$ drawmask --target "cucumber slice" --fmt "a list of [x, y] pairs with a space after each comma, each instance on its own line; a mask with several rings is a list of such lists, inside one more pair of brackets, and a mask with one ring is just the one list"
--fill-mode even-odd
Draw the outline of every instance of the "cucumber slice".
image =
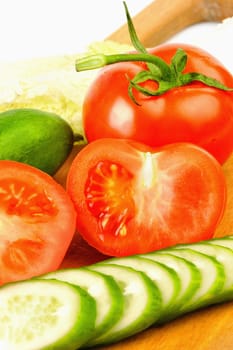
[[228, 248], [232, 250], [233, 250], [233, 236], [224, 236], [226, 237], [218, 238], [214, 238], [216, 239], [205, 241], [211, 244], [218, 245]]
[[0, 348], [10, 350], [54, 350], [58, 349], [75, 350], [81, 347], [91, 336], [94, 328], [95, 318], [95, 300], [79, 287], [59, 281], [33, 279], [25, 281], [6, 284], [0, 288]]
[[223, 266], [213, 257], [209, 256], [188, 248], [177, 248], [177, 246], [165, 250], [160, 253], [166, 252], [183, 258], [194, 263], [199, 270], [201, 274], [201, 282], [200, 286], [196, 292], [189, 301], [186, 302], [181, 308], [181, 313], [186, 313], [213, 303], [217, 302], [218, 296], [221, 292], [223, 288], [225, 281], [225, 272]]
[[159, 262], [172, 269], [177, 273], [180, 278], [181, 284], [179, 293], [175, 301], [176, 305], [176, 312], [168, 314], [165, 320], [167, 321], [175, 318], [179, 316], [179, 311], [184, 304], [193, 297], [196, 292], [200, 286], [201, 282], [201, 274], [198, 268], [191, 262], [181, 257], [175, 256], [171, 254], [165, 253], [160, 253], [160, 251], [153, 252], [139, 255], [148, 259]]
[[222, 265], [224, 269], [225, 277], [225, 282], [223, 288], [220, 295], [219, 296], [218, 302], [232, 299], [233, 291], [233, 275], [232, 271], [233, 261], [233, 250], [230, 249], [223, 246], [218, 245], [214, 244], [208, 244], [208, 241], [204, 242], [203, 242], [187, 245], [179, 245], [176, 247], [177, 249], [184, 248], [191, 248], [191, 249], [202, 253], [213, 257], [219, 261]]
[[114, 264], [126, 266], [130, 267], [138, 271], [144, 272], [155, 284], [156, 288], [158, 288], [160, 292], [162, 298], [162, 302], [160, 316], [159, 321], [164, 319], [173, 312], [177, 310], [176, 300], [181, 288], [181, 284], [180, 279], [176, 272], [172, 269], [158, 262], [153, 261], [141, 256], [136, 255], [128, 257], [120, 258], [115, 258], [103, 261], [104, 264]]
[[108, 276], [96, 271], [91, 270], [87, 268], [81, 267], [83, 268], [74, 268], [64, 269], [49, 273], [40, 277], [47, 279], [56, 279], [67, 282], [77, 285], [88, 292], [95, 300], [96, 304], [96, 316], [95, 329], [93, 332], [91, 339], [93, 340], [105, 331], [105, 332], [115, 324], [121, 316], [123, 312], [123, 296], [120, 289], [118, 285], [112, 277]]
[[122, 316], [115, 325], [93, 341], [91, 345], [110, 344], [119, 341], [135, 334], [151, 326], [160, 316], [161, 304], [161, 296], [154, 284], [144, 273], [135, 270], [129, 267], [111, 264], [98, 263], [88, 267], [94, 270], [111, 276], [112, 276], [118, 284], [122, 291], [124, 298], [124, 311]]

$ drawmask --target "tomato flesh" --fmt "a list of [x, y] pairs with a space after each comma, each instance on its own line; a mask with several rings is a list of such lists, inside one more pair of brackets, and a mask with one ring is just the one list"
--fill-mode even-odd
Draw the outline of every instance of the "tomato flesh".
[[0, 214], [1, 222], [0, 245], [0, 284], [32, 277], [41, 274], [54, 270], [59, 267], [69, 246], [75, 231], [76, 214], [72, 203], [64, 189], [53, 180], [50, 176], [35, 168], [28, 165], [12, 161], [0, 161]]
[[225, 208], [226, 190], [225, 179], [220, 165], [209, 153], [198, 147], [188, 143], [171, 144], [161, 148], [155, 149], [126, 140], [112, 139], [100, 139], [89, 144], [76, 156], [69, 171], [67, 181], [67, 190], [73, 200], [77, 214], [77, 230], [88, 243], [105, 255], [123, 256], [147, 252], [180, 243], [188, 243], [213, 237], [216, 228], [221, 218]]
[[21, 273], [26, 273], [29, 265], [35, 260], [42, 256], [45, 246], [45, 242], [41, 241], [37, 241], [28, 239], [18, 239], [6, 245], [3, 253], [2, 260], [4, 264], [8, 269], [17, 271]]
[[135, 205], [132, 196], [132, 187], [131, 183], [132, 179], [132, 175], [123, 167], [119, 164], [104, 161], [98, 163], [90, 172], [86, 185], [85, 192], [86, 200], [89, 211], [97, 218], [102, 234], [122, 235], [127, 235], [127, 222], [135, 216]]
[[56, 216], [58, 209], [55, 204], [43, 188], [39, 192], [35, 190], [32, 186], [24, 181], [20, 180], [16, 178], [13, 183], [12, 179], [7, 179], [1, 182], [0, 183], [0, 205], [5, 212], [9, 215], [16, 215], [20, 216], [26, 221], [30, 221], [34, 223], [49, 220], [45, 217]]

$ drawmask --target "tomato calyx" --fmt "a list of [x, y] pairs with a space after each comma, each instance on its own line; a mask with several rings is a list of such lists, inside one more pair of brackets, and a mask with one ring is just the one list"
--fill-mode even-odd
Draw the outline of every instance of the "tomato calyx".
[[[174, 88], [190, 84], [195, 81], [201, 82], [207, 86], [213, 87], [225, 91], [233, 91], [233, 87], [228, 87], [217, 80], [200, 73], [196, 72], [183, 73], [184, 68], [185, 69], [188, 57], [186, 53], [182, 48], [178, 48], [175, 54], [172, 58], [170, 64], [167, 64], [164, 60], [157, 56], [148, 53], [145, 47], [141, 43], [136, 32], [126, 4], [127, 3], [123, 2], [125, 9], [130, 37], [133, 45], [136, 49], [136, 53], [124, 54], [116, 54], [110, 55], [98, 54], [85, 57], [76, 60], [76, 71], [80, 71], [94, 69], [120, 62], [132, 62], [134, 61], [147, 63], [147, 69], [141, 71], [132, 78], [134, 79], [129, 79], [129, 85], [128, 92], [131, 99], [137, 104], [139, 104], [136, 100], [133, 93], [133, 88], [147, 96], [159, 96]], [[145, 83], [148, 80], [157, 82], [157, 88], [154, 90], [149, 89], [139, 84]]]

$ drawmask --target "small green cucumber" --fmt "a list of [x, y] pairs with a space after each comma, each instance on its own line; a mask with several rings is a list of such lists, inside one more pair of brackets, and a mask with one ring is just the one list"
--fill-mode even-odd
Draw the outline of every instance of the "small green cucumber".
[[224, 267], [213, 257], [196, 251], [191, 249], [191, 245], [189, 248], [184, 247], [179, 249], [175, 247], [161, 251], [161, 253], [165, 252], [173, 255], [181, 257], [187, 260], [193, 262], [199, 270], [201, 274], [201, 283], [195, 294], [181, 307], [181, 313], [186, 313], [216, 302], [220, 293], [222, 292], [225, 281], [225, 274]]
[[134, 256], [126, 257], [109, 259], [102, 262], [105, 264], [114, 264], [131, 267], [135, 270], [144, 272], [155, 284], [156, 288], [158, 288], [161, 294], [162, 300], [161, 310], [159, 319], [161, 321], [167, 317], [172, 313], [176, 312], [177, 308], [176, 300], [180, 292], [181, 286], [180, 278], [174, 270], [158, 262], [153, 261], [141, 256], [136, 255]]
[[93, 332], [91, 339], [92, 341], [104, 332], [105, 332], [115, 324], [121, 316], [123, 312], [123, 296], [120, 289], [118, 285], [112, 277], [93, 270], [91, 270], [85, 267], [80, 268], [72, 268], [59, 270], [40, 276], [40, 278], [51, 279], [56, 279], [67, 282], [77, 285], [85, 290], [95, 299], [96, 305], [96, 316], [95, 329]]
[[14, 350], [59, 350], [63, 349], [70, 350], [75, 350], [81, 347], [92, 335], [94, 327], [96, 314], [95, 303], [94, 299], [79, 287], [64, 282], [53, 280], [32, 279], [26, 281], [10, 283], [0, 287], [0, 339], [1, 349]]
[[55, 173], [65, 161], [72, 149], [74, 140], [73, 132], [70, 126], [66, 121], [56, 114], [34, 109], [24, 108], [26, 109], [13, 109], [0, 113], [0, 160], [14, 160], [34, 166], [51, 175], [54, 175]]
[[175, 256], [171, 254], [167, 253], [160, 253], [160, 251], [153, 252], [139, 255], [148, 259], [159, 262], [172, 269], [176, 272], [180, 279], [181, 284], [179, 293], [177, 297], [174, 301], [176, 306], [176, 312], [172, 312], [169, 314], [167, 314], [163, 321], [167, 321], [178, 317], [179, 311], [186, 302], [191, 299], [196, 292], [199, 288], [201, 283], [201, 274], [198, 268], [191, 262], [181, 257]]
[[155, 286], [151, 279], [145, 274], [143, 272], [137, 271], [129, 267], [111, 264], [99, 263], [89, 266], [89, 268], [113, 277], [121, 289], [124, 297], [124, 310], [122, 316], [113, 326], [92, 342], [88, 342], [88, 344], [95, 345], [111, 344], [133, 335], [151, 326], [159, 318], [161, 310], [161, 296], [159, 291]]

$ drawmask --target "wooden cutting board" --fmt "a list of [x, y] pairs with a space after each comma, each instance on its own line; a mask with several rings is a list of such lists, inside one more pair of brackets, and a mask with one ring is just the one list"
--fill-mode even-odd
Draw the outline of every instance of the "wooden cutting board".
[[[103, 350], [122, 350], [126, 349], [137, 350], [186, 350], [190, 348], [196, 350], [233, 350], [233, 302], [229, 302], [221, 305], [214, 306], [192, 313], [160, 327], [154, 327], [120, 343], [109, 346], [97, 348]], [[162, 42], [183, 29], [193, 24], [204, 21], [220, 21], [225, 18], [233, 16], [233, 0], [155, 0], [146, 8], [133, 18], [134, 24], [141, 40], [145, 46], [150, 47]], [[104, 259], [105, 257], [90, 247], [77, 235], [76, 235], [61, 267], [75, 267], [90, 264]], [[227, 179], [228, 199], [226, 211], [222, 221], [216, 231], [215, 236], [222, 236], [233, 234], [233, 154], [223, 167]], [[124, 43], [130, 43], [127, 26], [125, 25], [107, 38]], [[68, 168], [73, 158], [78, 151], [77, 147], [72, 153], [68, 160], [56, 175], [56, 179], [64, 185]]]

